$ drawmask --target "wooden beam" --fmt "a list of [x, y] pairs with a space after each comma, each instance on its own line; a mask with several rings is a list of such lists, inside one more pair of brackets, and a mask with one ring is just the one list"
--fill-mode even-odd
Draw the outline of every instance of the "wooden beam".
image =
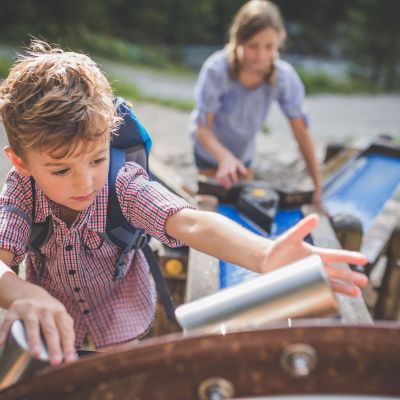
[[[343, 295], [337, 294], [339, 305], [341, 321], [344, 323], [372, 323], [372, 318], [362, 297], [353, 298]], [[307, 205], [302, 207], [303, 216], [313, 213], [319, 214], [320, 222], [317, 227], [313, 230], [312, 235], [314, 245], [327, 248], [340, 249], [341, 247], [327, 216], [314, 208], [313, 206]], [[346, 264], [342, 263], [337, 265], [338, 268], [349, 269], [351, 268]]]

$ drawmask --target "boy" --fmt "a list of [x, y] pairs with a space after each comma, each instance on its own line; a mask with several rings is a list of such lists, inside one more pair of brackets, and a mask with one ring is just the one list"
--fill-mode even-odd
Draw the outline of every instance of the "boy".
[[[90, 334], [98, 348], [102, 349], [143, 336], [152, 324], [155, 312], [155, 292], [149, 280], [147, 264], [141, 251], [133, 251], [126, 260], [123, 280], [113, 280], [117, 248], [103, 239], [106, 217], [108, 185], [109, 145], [119, 122], [114, 110], [110, 85], [95, 63], [87, 56], [51, 47], [35, 40], [26, 56], [20, 58], [0, 87], [0, 110], [10, 145], [4, 151], [13, 164], [0, 197], [0, 306], [9, 310], [0, 331], [0, 345], [4, 342], [11, 323], [19, 318], [25, 322], [31, 353], [37, 357], [40, 331], [44, 334], [52, 364], [74, 360], [76, 346], [80, 346], [86, 334]], [[358, 295], [368, 279], [363, 275], [329, 266], [333, 261], [364, 265], [366, 258], [358, 253], [317, 248], [304, 243], [303, 239], [317, 223], [317, 216], [306, 218], [290, 231], [274, 242], [251, 233], [217, 214], [194, 210], [190, 205], [155, 182], [149, 182], [145, 171], [136, 164], [128, 162], [119, 173], [116, 184], [117, 195], [124, 215], [133, 225], [142, 228], [169, 246], [177, 246], [183, 243], [215, 256], [259, 272], [266, 272], [311, 254], [319, 254], [324, 261], [334, 289], [349, 295]], [[52, 233], [41, 249], [42, 258], [27, 249], [33, 217], [36, 223], [51, 217]], [[26, 257], [27, 281], [21, 279], [10, 270]]]

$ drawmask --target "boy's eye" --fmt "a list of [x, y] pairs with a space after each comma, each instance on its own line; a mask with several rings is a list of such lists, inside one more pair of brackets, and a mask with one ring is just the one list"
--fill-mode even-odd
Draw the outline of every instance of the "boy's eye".
[[94, 160], [94, 164], [99, 164], [105, 161], [106, 159], [106, 157], [104, 157]]
[[52, 175], [61, 176], [65, 175], [69, 170], [67, 169], [63, 169], [61, 170], [52, 172]]

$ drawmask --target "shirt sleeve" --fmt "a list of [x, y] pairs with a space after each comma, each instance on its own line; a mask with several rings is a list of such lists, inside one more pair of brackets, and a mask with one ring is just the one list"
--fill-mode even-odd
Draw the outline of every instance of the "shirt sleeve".
[[211, 113], [216, 114], [221, 107], [221, 103], [223, 88], [223, 83], [225, 79], [224, 74], [224, 64], [214, 55], [204, 63], [199, 74], [195, 89], [195, 98], [198, 115], [197, 123], [205, 124], [207, 113]]
[[291, 65], [287, 64], [283, 68], [279, 68], [278, 73], [278, 102], [283, 112], [288, 119], [299, 118], [303, 118], [307, 126], [309, 125], [309, 116], [305, 108], [304, 102], [305, 98], [305, 91], [303, 83], [297, 73]]
[[141, 167], [134, 163], [127, 163], [118, 175], [116, 188], [122, 211], [125, 217], [132, 225], [138, 228], [144, 229], [147, 233], [156, 238], [169, 247], [177, 247], [185, 244], [173, 238], [166, 233], [165, 227], [167, 218], [182, 209], [189, 208], [194, 209], [194, 207], [178, 196], [172, 193], [156, 181], [149, 181], [148, 175]]
[[31, 231], [32, 221], [31, 217], [32, 209], [32, 197], [30, 194], [30, 185], [29, 178], [24, 177], [15, 170], [11, 170], [7, 177], [6, 182], [0, 195], [0, 248], [12, 252], [14, 255], [12, 266], [16, 266], [24, 259], [27, 249], [28, 242]]

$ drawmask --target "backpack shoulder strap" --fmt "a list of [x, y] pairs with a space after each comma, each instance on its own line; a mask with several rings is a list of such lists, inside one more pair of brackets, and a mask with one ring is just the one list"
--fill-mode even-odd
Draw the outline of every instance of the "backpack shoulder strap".
[[116, 263], [116, 270], [114, 276], [114, 280], [122, 279], [124, 275], [123, 269], [126, 257], [131, 250], [136, 249], [141, 249], [147, 260], [161, 301], [170, 320], [175, 320], [175, 308], [172, 297], [162, 272], [158, 261], [148, 243], [149, 237], [143, 230], [134, 227], [128, 223], [123, 214], [117, 197], [116, 188], [116, 180], [118, 172], [125, 162], [122, 149], [116, 149], [111, 147], [110, 154], [109, 183], [109, 187], [106, 228], [106, 234], [110, 241], [121, 249], [119, 256]]
[[[127, 106], [123, 99], [117, 98], [115, 104], [117, 111], [124, 120], [119, 130], [116, 143], [113, 141], [110, 147], [110, 157], [108, 182], [109, 186], [106, 228], [106, 234], [109, 240], [121, 249], [119, 256], [116, 262], [116, 268], [114, 276], [114, 280], [122, 279], [125, 275], [123, 270], [126, 256], [134, 249], [141, 249], [147, 260], [161, 301], [164, 306], [168, 319], [175, 320], [175, 308], [171, 295], [157, 259], [148, 244], [150, 238], [143, 229], [134, 228], [125, 218], [122, 212], [118, 199], [116, 189], [116, 182], [118, 173], [124, 165], [126, 161], [135, 161], [141, 164], [147, 171], [147, 155], [151, 145], [151, 138], [143, 126], [134, 114], [132, 109]], [[129, 157], [134, 154], [136, 158], [138, 153], [141, 153], [141, 161]]]
[[35, 182], [32, 176], [30, 178], [32, 194], [32, 205], [33, 203], [32, 212], [32, 225], [31, 234], [28, 243], [28, 248], [32, 251], [39, 255], [41, 255], [40, 251], [40, 247], [46, 242], [48, 238], [52, 233], [52, 229], [51, 218], [49, 217], [42, 223], [35, 223], [35, 199], [36, 195]]
[[116, 271], [114, 275], [114, 280], [123, 279], [123, 268], [126, 255], [134, 249], [141, 249], [148, 242], [148, 238], [143, 230], [134, 228], [125, 218], [122, 212], [116, 191], [116, 181], [118, 173], [125, 163], [125, 153], [123, 149], [118, 149], [110, 146], [110, 161], [108, 182], [109, 186], [106, 227], [106, 235], [115, 245], [122, 250], [116, 264]]

